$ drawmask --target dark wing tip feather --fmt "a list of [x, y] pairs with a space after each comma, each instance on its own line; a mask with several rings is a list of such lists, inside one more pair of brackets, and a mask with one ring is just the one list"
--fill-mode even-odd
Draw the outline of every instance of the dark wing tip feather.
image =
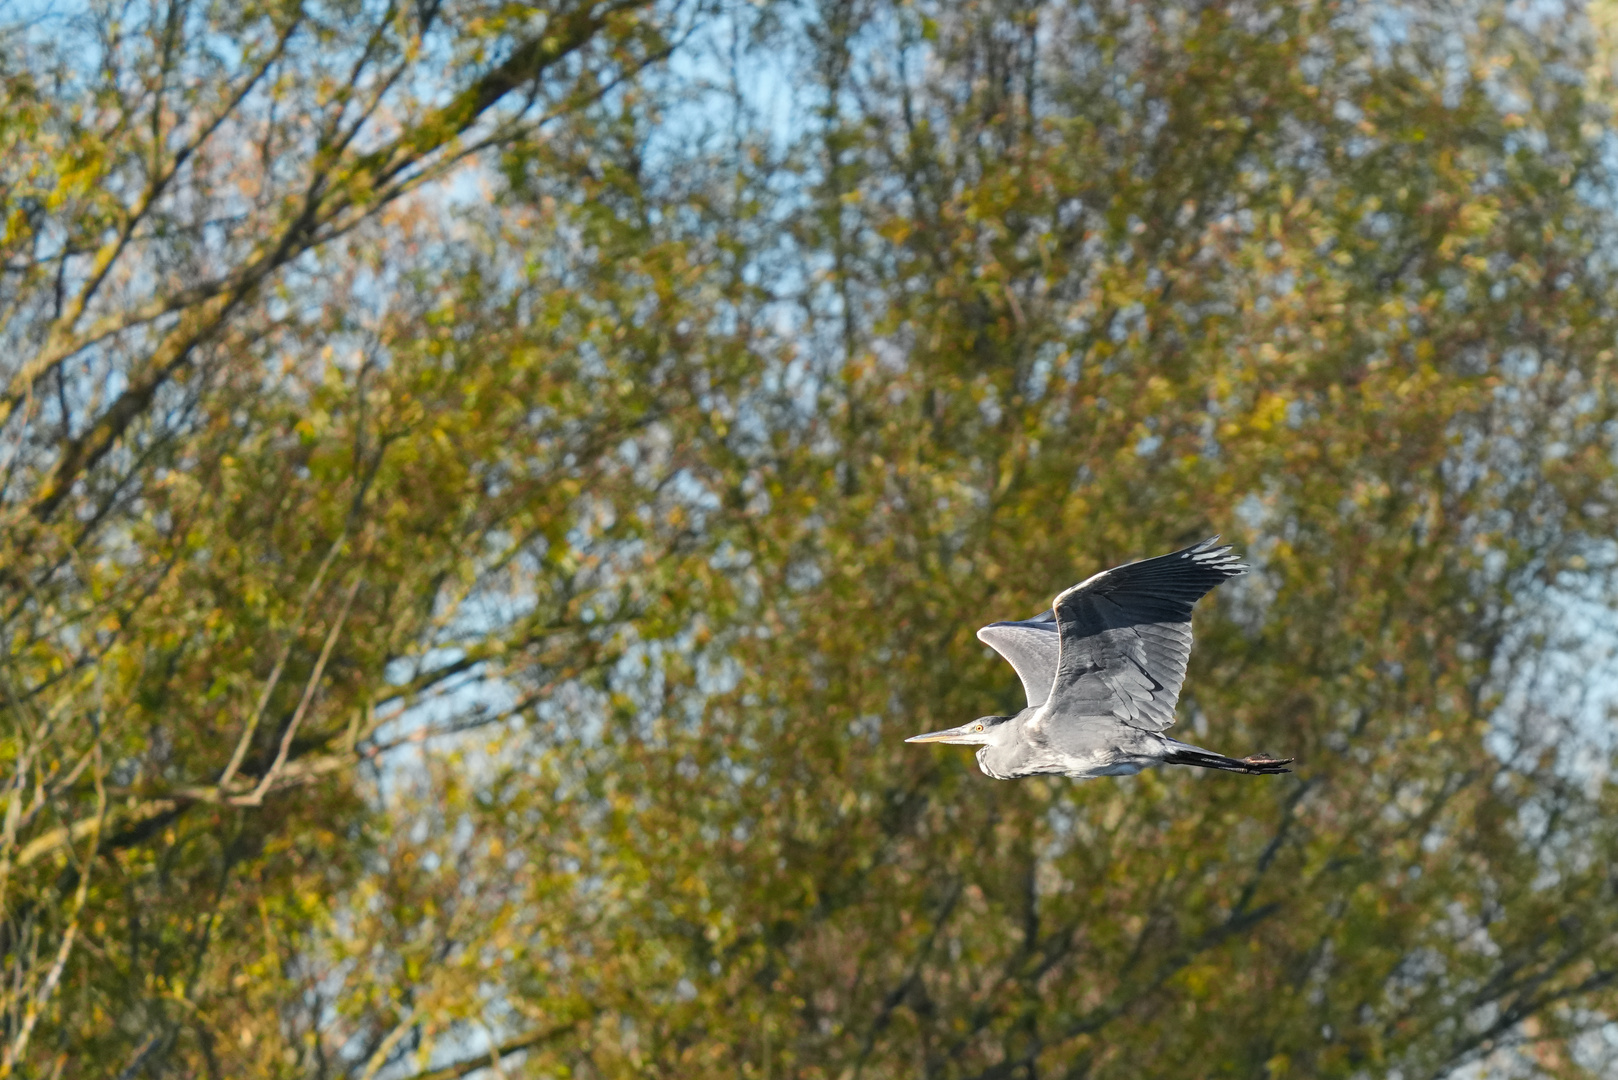
[[1149, 580], [1151, 589], [1160, 599], [1192, 603], [1224, 581], [1246, 573], [1250, 568], [1229, 545], [1218, 545], [1219, 537], [1215, 535], [1187, 548], [1105, 570], [1059, 593], [1053, 603], [1053, 612], [1075, 596], [1101, 596], [1145, 585]]
[[1232, 545], [1217, 546], [1220, 536], [1216, 534], [1178, 553], [1183, 557], [1191, 561], [1200, 567], [1224, 573], [1228, 577], [1240, 576], [1251, 568], [1241, 561], [1242, 555], [1234, 553]]

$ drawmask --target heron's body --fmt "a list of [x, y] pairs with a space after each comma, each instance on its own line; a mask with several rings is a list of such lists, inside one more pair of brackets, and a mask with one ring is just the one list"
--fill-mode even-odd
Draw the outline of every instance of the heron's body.
[[1215, 548], [1216, 537], [1193, 547], [1098, 574], [1058, 595], [1050, 611], [1029, 620], [993, 623], [980, 629], [977, 636], [1011, 662], [1023, 683], [1029, 705], [1014, 716], [985, 717], [960, 727], [907, 739], [979, 745], [977, 760], [984, 773], [999, 780], [1038, 774], [1059, 774], [1081, 779], [1112, 775], [1131, 775], [1155, 764], [1182, 764], [1249, 773], [1284, 773], [1291, 759], [1231, 758], [1162, 735], [1171, 725], [1191, 646], [1191, 606], [1217, 584], [1246, 570], [1228, 548]]
[[[1026, 709], [1001, 726], [1010, 738], [982, 745], [975, 754], [981, 770], [991, 778], [1008, 779], [1037, 774], [1059, 774], [1079, 779], [1116, 775], [1132, 775], [1162, 760], [1182, 743], [1108, 721], [1077, 724], [1049, 723], [1051, 709], [1045, 708]], [[1054, 726], [1063, 737], [1051, 740], [1045, 732]], [[1042, 713], [1047, 722], [1041, 723]]]

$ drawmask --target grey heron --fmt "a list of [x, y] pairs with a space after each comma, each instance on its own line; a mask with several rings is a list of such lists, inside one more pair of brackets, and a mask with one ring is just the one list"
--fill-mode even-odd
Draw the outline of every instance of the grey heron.
[[1184, 550], [1103, 571], [1058, 594], [1050, 610], [1029, 620], [995, 622], [979, 630], [976, 636], [1012, 664], [1026, 691], [1027, 707], [1013, 716], [986, 716], [955, 728], [914, 736], [905, 741], [980, 745], [976, 757], [982, 772], [999, 780], [1050, 773], [1082, 779], [1111, 775], [1132, 775], [1154, 764], [1178, 764], [1253, 774], [1284, 773], [1292, 760], [1256, 756], [1232, 758], [1162, 735], [1172, 724], [1190, 652], [1192, 605], [1216, 586], [1248, 569], [1228, 547], [1217, 547], [1217, 535]]

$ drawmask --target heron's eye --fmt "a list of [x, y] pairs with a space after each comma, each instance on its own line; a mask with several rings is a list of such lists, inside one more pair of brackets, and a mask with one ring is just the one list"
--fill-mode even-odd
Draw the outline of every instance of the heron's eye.
[[974, 731], [980, 732], [984, 730], [984, 725], [980, 724], [975, 725]]

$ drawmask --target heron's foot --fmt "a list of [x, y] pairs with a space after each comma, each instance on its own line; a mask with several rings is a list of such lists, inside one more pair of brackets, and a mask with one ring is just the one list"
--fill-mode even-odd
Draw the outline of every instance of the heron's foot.
[[1245, 767], [1247, 772], [1255, 774], [1272, 774], [1287, 773], [1291, 771], [1288, 767], [1295, 759], [1278, 759], [1260, 755], [1253, 755], [1238, 760]]

